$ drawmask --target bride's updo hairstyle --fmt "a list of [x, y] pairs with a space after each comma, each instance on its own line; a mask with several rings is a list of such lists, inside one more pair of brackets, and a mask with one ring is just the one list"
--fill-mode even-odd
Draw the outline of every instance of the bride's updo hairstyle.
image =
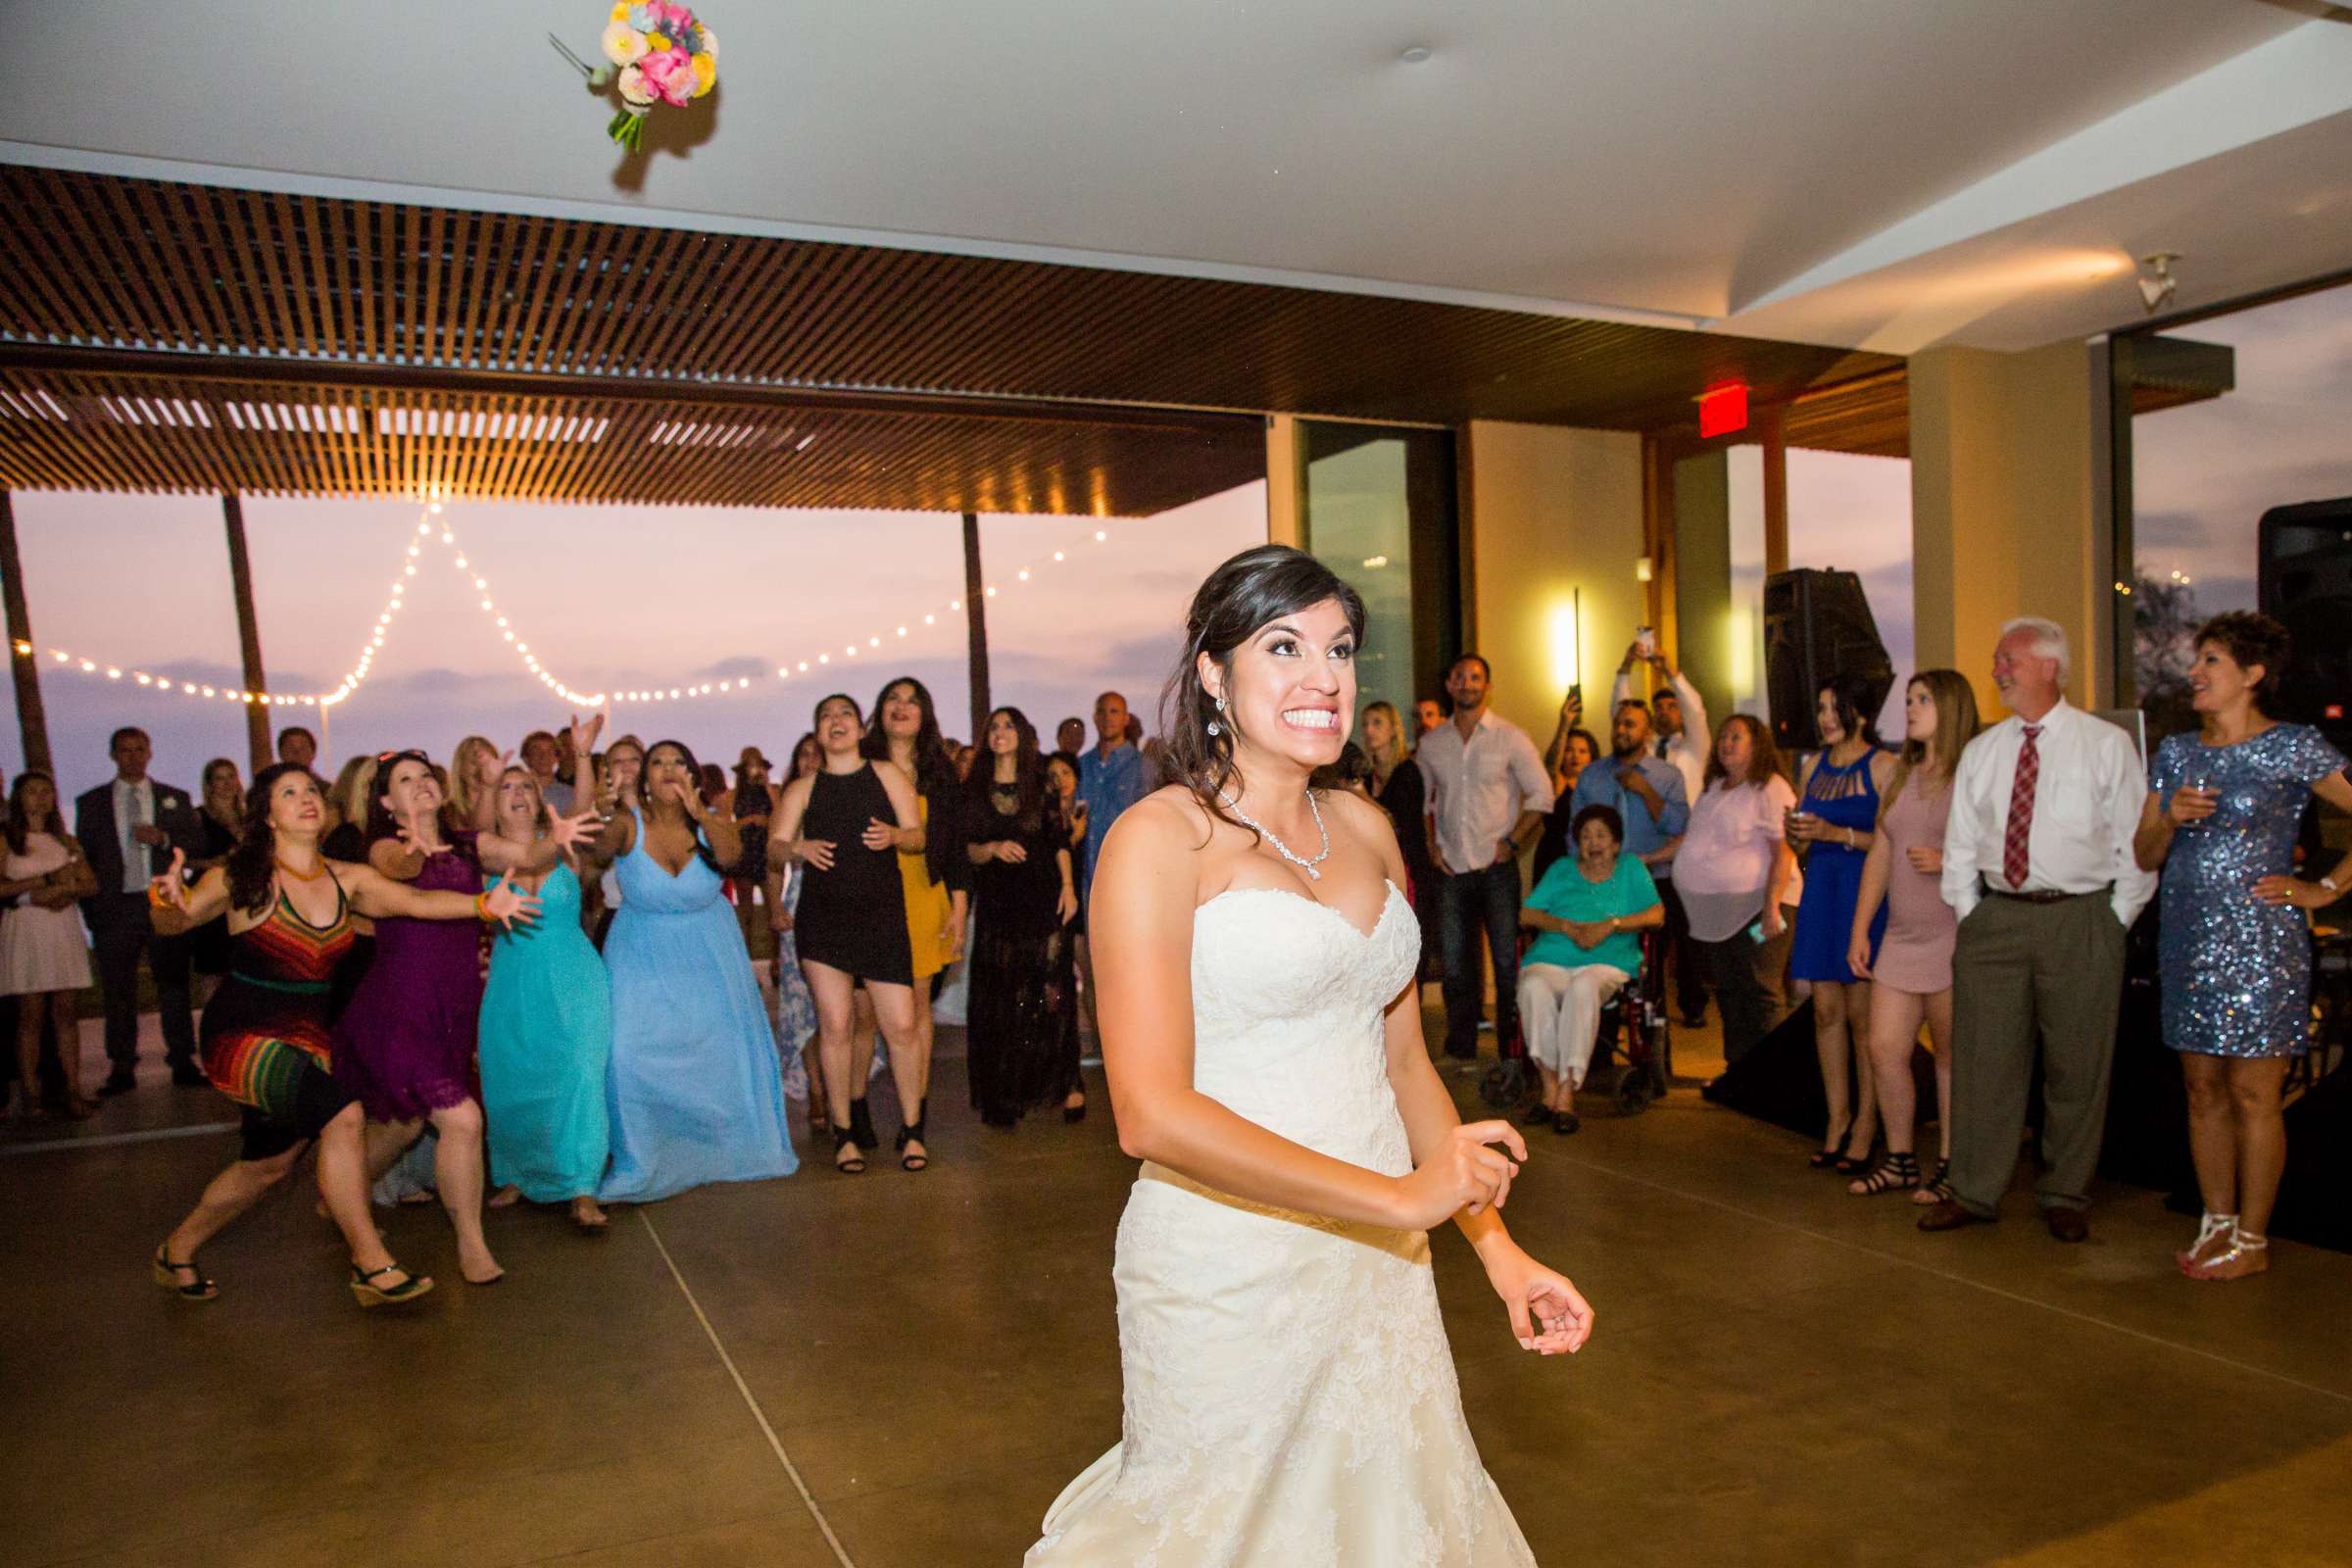
[[[1360, 596], [1326, 565], [1292, 546], [1270, 544], [1244, 551], [1217, 566], [1197, 590], [1187, 615], [1185, 645], [1176, 668], [1163, 691], [1160, 710], [1165, 777], [1186, 786], [1210, 814], [1239, 826], [1217, 798], [1234, 780], [1232, 713], [1220, 716], [1200, 679], [1199, 659], [1204, 652], [1230, 678], [1235, 651], [1267, 624], [1328, 601], [1338, 601], [1359, 646], [1365, 633], [1366, 614]], [[1211, 720], [1221, 721], [1218, 735], [1207, 732]]]

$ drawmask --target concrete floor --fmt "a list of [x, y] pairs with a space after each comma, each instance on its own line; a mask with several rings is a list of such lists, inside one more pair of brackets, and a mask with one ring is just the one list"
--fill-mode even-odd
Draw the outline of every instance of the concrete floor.
[[[996, 1135], [960, 1109], [961, 1062], [942, 1061], [930, 1173], [804, 1174], [617, 1212], [610, 1235], [583, 1239], [555, 1211], [510, 1209], [491, 1218], [508, 1283], [466, 1290], [436, 1211], [391, 1213], [394, 1250], [445, 1282], [413, 1315], [361, 1314], [341, 1287], [339, 1246], [302, 1192], [278, 1196], [205, 1252], [221, 1299], [189, 1307], [148, 1284], [145, 1256], [232, 1147], [225, 1133], [171, 1134], [223, 1119], [217, 1097], [166, 1086], [151, 1054], [142, 1087], [88, 1125], [0, 1131], [0, 1398], [11, 1460], [0, 1480], [0, 1564], [208, 1565], [390, 1562], [906, 1567], [1016, 1563], [1058, 1489], [1117, 1437], [1120, 1405], [1109, 1264], [1113, 1227], [1132, 1173], [1101, 1104], [1075, 1128], [1053, 1116]], [[1573, 1275], [1600, 1312], [1593, 1344], [1573, 1360], [1526, 1357], [1457, 1238], [1438, 1242], [1439, 1279], [1473, 1432], [1542, 1563], [2338, 1564], [2352, 1560], [2352, 1368], [2343, 1352], [2352, 1258], [2280, 1244], [2270, 1277], [2230, 1287], [2189, 1285], [2170, 1265], [2184, 1227], [2145, 1193], [2104, 1193], [2087, 1247], [2051, 1244], [2018, 1196], [1998, 1228], [1925, 1238], [1902, 1199], [1856, 1200], [1803, 1164], [1806, 1144], [1680, 1092], [1636, 1120], [1594, 1111], [1574, 1140], [1541, 1134], [1508, 1214], [1529, 1249]], [[1704, 1039], [1678, 1047], [1686, 1071], [1704, 1065]]]

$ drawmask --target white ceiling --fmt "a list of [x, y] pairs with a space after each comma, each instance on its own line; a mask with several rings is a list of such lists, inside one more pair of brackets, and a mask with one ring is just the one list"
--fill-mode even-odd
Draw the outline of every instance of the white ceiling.
[[80, 0], [13, 31], [0, 85], [0, 157], [198, 179], [1072, 260], [1642, 319], [1904, 352], [1947, 341], [2021, 348], [2135, 319], [2131, 257], [2159, 247], [2182, 252], [2180, 306], [2352, 266], [2352, 26], [2297, 0], [1458, 0], [1445, 7], [1395, 0], [709, 0], [704, 14], [721, 37], [721, 88], [694, 113], [700, 141], [624, 169], [601, 131], [608, 113], [544, 39], [551, 28], [591, 58], [605, 10], [596, 0], [406, 0], [398, 6], [253, 0], [230, 16], [179, 0]]

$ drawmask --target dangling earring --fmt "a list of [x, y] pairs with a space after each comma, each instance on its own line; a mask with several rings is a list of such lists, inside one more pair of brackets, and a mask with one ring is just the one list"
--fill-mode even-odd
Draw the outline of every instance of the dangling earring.
[[[1218, 720], [1212, 718], [1206, 726], [1206, 734], [1212, 738], [1222, 734], [1223, 727]], [[1216, 708], [1219, 714], [1225, 713], [1227, 707], [1226, 700], [1220, 697], [1216, 699]]]

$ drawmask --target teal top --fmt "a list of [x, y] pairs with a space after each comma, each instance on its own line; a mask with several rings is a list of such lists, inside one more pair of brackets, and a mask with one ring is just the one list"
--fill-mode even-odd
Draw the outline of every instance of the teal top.
[[[1575, 854], [1552, 862], [1526, 901], [1526, 905], [1562, 919], [1596, 922], [1615, 916], [1633, 916], [1659, 905], [1660, 899], [1646, 866], [1633, 854], [1620, 854], [1611, 876], [1600, 883], [1588, 880]], [[1546, 963], [1568, 968], [1594, 963], [1608, 964], [1632, 975], [1641, 969], [1640, 937], [1626, 930], [1614, 933], [1592, 948], [1581, 948], [1561, 932], [1542, 931], [1521, 958], [1522, 964]]]

